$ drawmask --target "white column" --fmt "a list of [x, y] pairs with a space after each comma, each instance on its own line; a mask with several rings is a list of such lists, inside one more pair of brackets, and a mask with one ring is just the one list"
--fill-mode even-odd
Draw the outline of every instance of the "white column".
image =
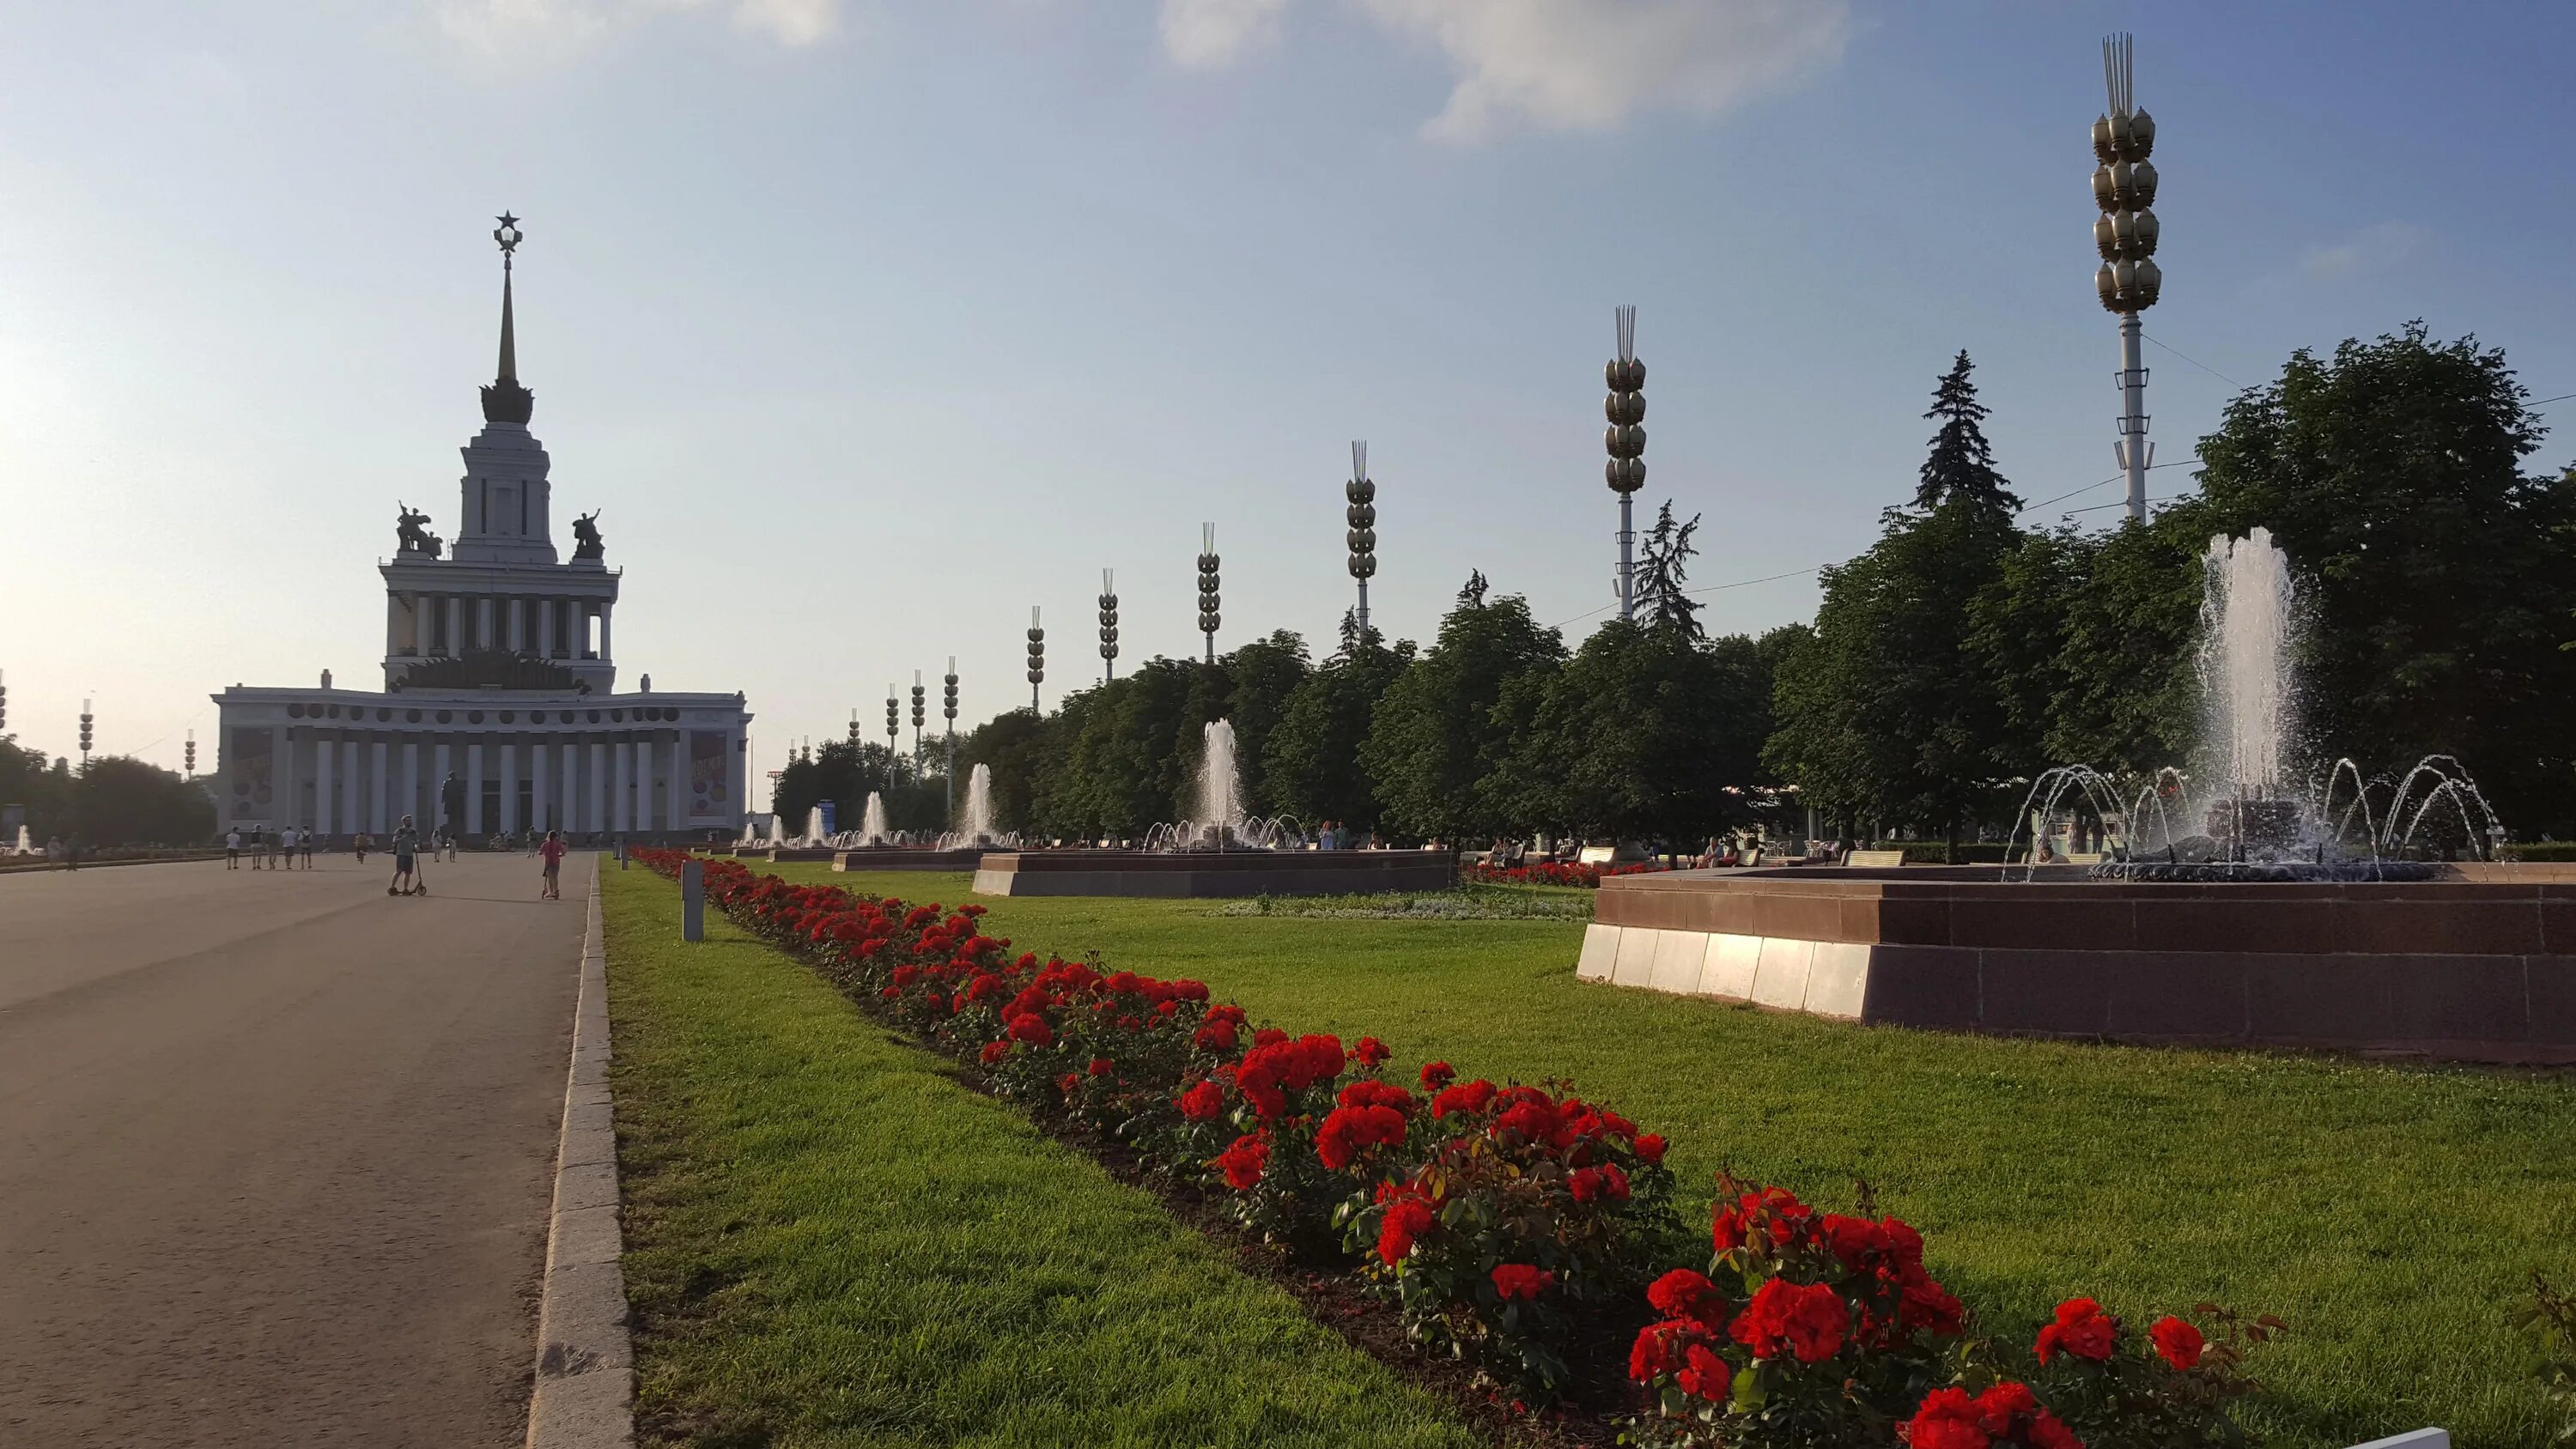
[[599, 605], [600, 631], [599, 657], [603, 661], [613, 661], [613, 655], [611, 644], [611, 628], [613, 612], [613, 603], [604, 601]]
[[449, 744], [441, 736], [433, 746], [427, 798], [421, 807], [423, 814], [418, 823], [425, 836], [443, 827], [442, 812], [445, 804], [441, 798], [446, 777], [453, 771]]
[[272, 767], [272, 799], [269, 809], [269, 824], [272, 829], [293, 824], [297, 802], [292, 734], [290, 727], [280, 725], [275, 728]]
[[327, 836], [333, 831], [334, 778], [335, 752], [333, 740], [326, 735], [317, 739], [315, 746], [316, 792], [313, 823], [317, 831]]
[[478, 599], [476, 605], [477, 620], [473, 637], [473, 646], [479, 648], [489, 647], [496, 641], [495, 622], [495, 599], [487, 595]]
[[[466, 779], [465, 812], [462, 828], [463, 833], [473, 835], [483, 834], [485, 830], [482, 800], [483, 792], [485, 744], [478, 738], [464, 744]], [[485, 623], [489, 622], [487, 600]]]
[[513, 596], [504, 601], [507, 612], [507, 647], [514, 652], [522, 652], [526, 649], [525, 636], [526, 608], [524, 598]]
[[369, 811], [367, 830], [380, 837], [391, 829], [389, 809], [393, 780], [389, 765], [390, 742], [380, 734], [371, 743], [371, 781], [367, 796]]
[[607, 746], [605, 741], [593, 737], [589, 742], [589, 774], [585, 808], [586, 829], [597, 833], [609, 829], [607, 806], [607, 783], [608, 779]]
[[676, 833], [685, 829], [689, 822], [686, 772], [689, 760], [689, 738], [686, 730], [671, 731], [667, 771], [667, 808], [666, 829]]
[[445, 598], [448, 653], [453, 657], [463, 653], [463, 600], [461, 596], [451, 595]]
[[575, 739], [566, 736], [560, 744], [560, 766], [557, 782], [561, 803], [558, 813], [561, 829], [570, 835], [583, 829], [582, 818], [577, 812], [580, 803], [578, 749]]
[[610, 792], [610, 829], [614, 832], [623, 832], [631, 829], [630, 752], [627, 741], [622, 737], [611, 739], [609, 746]]
[[529, 828], [541, 831], [548, 828], [548, 757], [551, 752], [549, 739], [542, 734], [532, 739], [529, 754], [531, 793], [531, 818], [527, 823]]
[[638, 833], [648, 833], [653, 829], [655, 764], [657, 752], [654, 732], [640, 732], [635, 739], [635, 828]]
[[554, 626], [556, 617], [556, 604], [552, 598], [538, 600], [539, 644], [535, 651], [540, 657], [549, 659], [556, 658]]
[[386, 653], [389, 658], [401, 654], [399, 626], [404, 598], [401, 594], [388, 591], [386, 619], [387, 623]]
[[518, 746], [514, 737], [505, 737], [495, 744], [498, 753], [499, 799], [499, 832], [514, 835], [521, 826], [517, 816]]
[[405, 815], [413, 817], [415, 827], [427, 831], [420, 818], [419, 769], [419, 742], [415, 737], [405, 739], [402, 745], [402, 768], [399, 793], [395, 807], [389, 813], [396, 826]]
[[342, 761], [343, 778], [341, 794], [343, 814], [336, 833], [353, 835], [361, 831], [361, 783], [364, 777], [360, 755], [364, 745], [353, 737], [344, 741], [339, 753]]

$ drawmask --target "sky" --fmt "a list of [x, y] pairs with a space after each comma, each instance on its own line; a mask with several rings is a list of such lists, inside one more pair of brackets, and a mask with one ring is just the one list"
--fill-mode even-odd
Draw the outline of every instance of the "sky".
[[[963, 726], [1026, 702], [1021, 632], [1043, 608], [1050, 702], [1099, 675], [1091, 612], [1105, 566], [1123, 598], [1122, 664], [1197, 651], [1194, 555], [1209, 521], [1224, 559], [1221, 647], [1287, 627], [1327, 650], [1352, 594], [1341, 531], [1349, 441], [1367, 439], [1380, 513], [1374, 622], [1424, 640], [1472, 568], [1579, 641], [1610, 604], [1616, 503], [1602, 482], [1601, 393], [1615, 304], [1639, 307], [1650, 473], [1638, 501], [1704, 517], [1692, 573], [1718, 631], [1755, 631], [1813, 614], [1816, 567], [1859, 551], [1915, 483], [1931, 385], [1960, 348], [1973, 354], [1999, 467], [2045, 519], [2110, 526], [2116, 323], [2093, 299], [2088, 124], [2103, 108], [2100, 37], [2136, 31], [2138, 100], [2157, 117], [2165, 300], [2146, 316], [2157, 461], [2184, 461], [2238, 387], [2272, 377], [2293, 350], [2425, 323], [2505, 348], [2536, 399], [2576, 392], [2576, 176], [2563, 163], [2576, 6], [2017, 0], [447, 0], [0, 0], [0, 681], [19, 742], [68, 754], [82, 698], [96, 699], [97, 748], [177, 766], [190, 727], [213, 764], [213, 692], [235, 683], [377, 685], [397, 501], [426, 508], [448, 538], [497, 330], [496, 212], [519, 214], [518, 359], [553, 467], [557, 543], [592, 508], [623, 578], [618, 687], [747, 692], [762, 769], [792, 740], [882, 728], [884, 690], [959, 662]], [[2153, 473], [2152, 497], [2190, 487], [2180, 466]], [[2553, 437], [2534, 468], [2576, 458]]]

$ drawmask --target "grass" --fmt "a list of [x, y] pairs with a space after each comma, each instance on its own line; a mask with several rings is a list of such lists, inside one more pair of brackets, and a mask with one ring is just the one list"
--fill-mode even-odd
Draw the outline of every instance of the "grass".
[[958, 1085], [938, 1059], [890, 1038], [811, 973], [711, 915], [704, 944], [680, 944], [676, 890], [640, 869], [604, 877], [617, 1128], [624, 1177], [627, 1282], [638, 1325], [638, 1391], [644, 1442], [706, 1446], [1163, 1445], [1465, 1446], [1476, 1441], [1440, 1406], [1311, 1320], [1286, 1293], [1241, 1272], [1148, 1197], [1034, 1130], [1015, 1111]]
[[[2132, 1318], [2207, 1300], [2289, 1319], [2294, 1331], [2255, 1361], [2267, 1390], [2248, 1415], [2266, 1442], [2326, 1449], [2436, 1423], [2467, 1444], [2542, 1449], [2553, 1436], [2533, 1342], [2512, 1324], [2533, 1268], [2576, 1279], [2576, 1074], [2393, 1065], [2280, 1053], [2175, 1051], [1994, 1039], [1866, 1027], [1576, 982], [1572, 974], [1581, 924], [1546, 920], [1430, 920], [1215, 916], [1205, 901], [994, 899], [987, 928], [1029, 949], [1099, 954], [1119, 967], [1200, 978], [1262, 1019], [1296, 1029], [1377, 1034], [1406, 1059], [1446, 1058], [1466, 1074], [1534, 1080], [1559, 1075], [1672, 1138], [1674, 1167], [1703, 1201], [1721, 1164], [1842, 1207], [1856, 1178], [1928, 1234], [1933, 1268], [2004, 1333], [2026, 1334], [2061, 1296], [2089, 1292]], [[965, 875], [843, 875], [791, 864], [780, 873], [952, 905], [967, 898]]]

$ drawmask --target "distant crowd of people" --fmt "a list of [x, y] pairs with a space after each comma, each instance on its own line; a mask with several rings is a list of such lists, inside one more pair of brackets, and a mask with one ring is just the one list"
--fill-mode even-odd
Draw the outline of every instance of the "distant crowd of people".
[[[330, 840], [310, 827], [287, 826], [272, 830], [262, 827], [228, 829], [223, 841], [226, 869], [240, 869], [247, 854], [250, 869], [312, 869], [317, 843], [327, 853]], [[559, 830], [490, 836], [487, 848], [497, 851], [521, 850], [540, 859], [540, 899], [560, 899], [559, 867], [570, 846]], [[428, 893], [419, 868], [424, 839], [412, 816], [403, 816], [386, 844], [394, 863], [388, 895], [420, 895]], [[429, 858], [455, 861], [459, 842], [454, 830], [441, 828], [426, 837]], [[351, 849], [359, 864], [378, 847], [373, 835], [361, 831], [351, 837]], [[69, 862], [76, 869], [79, 849], [75, 842]]]

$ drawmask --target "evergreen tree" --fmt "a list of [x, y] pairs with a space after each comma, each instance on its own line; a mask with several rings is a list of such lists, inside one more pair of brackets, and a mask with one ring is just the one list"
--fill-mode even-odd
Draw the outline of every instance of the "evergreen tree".
[[2018, 512], [2022, 504], [1993, 465], [1991, 448], [1980, 427], [1989, 410], [1978, 401], [1969, 354], [1963, 349], [1937, 385], [1932, 408], [1923, 417], [1940, 421], [1921, 471], [1915, 504], [1926, 511], [1960, 498], [2006, 517]]
[[1696, 615], [1702, 605], [1686, 592], [1686, 564], [1696, 552], [1692, 540], [1701, 518], [1696, 514], [1686, 523], [1676, 523], [1670, 499], [1665, 501], [1646, 537], [1638, 583], [1638, 601], [1649, 623], [1655, 628], [1674, 632], [1684, 639], [1697, 641], [1706, 635]]

